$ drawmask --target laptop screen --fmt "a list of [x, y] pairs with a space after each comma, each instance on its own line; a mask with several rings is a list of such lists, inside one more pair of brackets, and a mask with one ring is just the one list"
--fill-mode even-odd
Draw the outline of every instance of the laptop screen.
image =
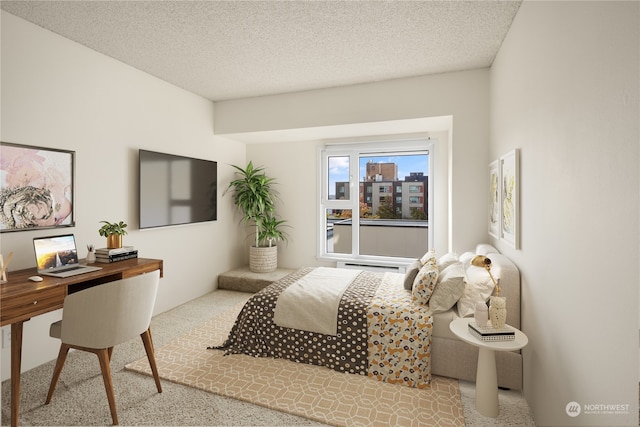
[[64, 268], [69, 266], [78, 264], [78, 257], [74, 234], [34, 238], [33, 241], [38, 271], [54, 271], [59, 268]]

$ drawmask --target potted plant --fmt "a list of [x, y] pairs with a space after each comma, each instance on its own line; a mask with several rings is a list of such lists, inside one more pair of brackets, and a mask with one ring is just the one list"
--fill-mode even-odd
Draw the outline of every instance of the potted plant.
[[242, 222], [246, 225], [252, 224], [255, 229], [255, 244], [250, 247], [250, 269], [255, 272], [267, 272], [274, 271], [277, 267], [277, 247], [274, 243], [280, 240], [286, 240], [286, 236], [282, 229], [286, 221], [277, 219], [275, 215], [275, 203], [277, 199], [277, 193], [273, 187], [275, 183], [273, 178], [266, 177], [263, 167], [254, 167], [251, 160], [245, 168], [234, 165], [238, 178], [230, 182], [224, 194], [228, 191], [233, 191], [234, 205], [243, 213]]
[[262, 245], [264, 246], [265, 241], [267, 247], [271, 247], [275, 245], [279, 241], [287, 241], [287, 236], [282, 227], [286, 226], [286, 220], [278, 220], [274, 214], [262, 219], [261, 225], [261, 229], [259, 238]]
[[122, 221], [118, 222], [111, 223], [107, 221], [99, 221], [104, 224], [99, 230], [99, 235], [107, 238], [107, 248], [111, 249], [116, 248], [122, 248], [122, 236], [127, 234], [127, 229], [126, 231], [127, 224]]

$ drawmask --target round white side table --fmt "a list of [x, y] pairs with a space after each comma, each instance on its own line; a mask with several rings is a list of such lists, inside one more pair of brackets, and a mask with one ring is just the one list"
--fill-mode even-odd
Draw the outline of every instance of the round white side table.
[[490, 417], [497, 417], [499, 413], [498, 391], [497, 378], [495, 355], [495, 351], [516, 351], [526, 346], [528, 342], [528, 338], [524, 333], [517, 329], [508, 325], [505, 326], [515, 331], [515, 339], [503, 341], [482, 341], [471, 334], [468, 329], [469, 323], [475, 320], [472, 318], [460, 318], [450, 322], [450, 329], [461, 340], [479, 348], [478, 362], [476, 376], [476, 408], [482, 415]]

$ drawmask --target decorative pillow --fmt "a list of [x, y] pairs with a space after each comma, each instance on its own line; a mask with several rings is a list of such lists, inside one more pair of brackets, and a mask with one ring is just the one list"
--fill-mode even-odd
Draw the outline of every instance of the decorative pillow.
[[421, 267], [414, 281], [412, 291], [412, 297], [413, 301], [422, 304], [427, 305], [436, 285], [438, 277], [438, 269], [436, 265], [432, 263], [429, 263]]
[[412, 290], [415, 279], [419, 271], [422, 266], [420, 260], [416, 260], [407, 267], [404, 280], [404, 288], [408, 290]]
[[486, 302], [494, 291], [494, 285], [486, 270], [482, 268], [471, 266], [466, 271], [466, 282], [464, 292], [457, 304], [458, 313], [460, 317], [465, 317], [473, 315], [475, 311], [475, 307], [478, 302]]
[[463, 294], [465, 289], [465, 273], [462, 262], [455, 262], [440, 272], [438, 281], [430, 299], [429, 305], [433, 313], [439, 313], [447, 311], [453, 307]]
[[433, 264], [437, 263], [437, 261], [435, 253], [435, 249], [431, 249], [421, 257], [420, 261], [422, 266], [423, 265], [430, 263], [434, 263]]
[[463, 263], [465, 271], [471, 266], [471, 263], [472, 259], [477, 255], [473, 252], [465, 252], [459, 257], [459, 261]]
[[444, 255], [439, 258], [437, 263], [439, 268], [440, 273], [441, 272], [446, 268], [452, 264], [458, 261], [458, 255], [455, 253], [451, 252]]

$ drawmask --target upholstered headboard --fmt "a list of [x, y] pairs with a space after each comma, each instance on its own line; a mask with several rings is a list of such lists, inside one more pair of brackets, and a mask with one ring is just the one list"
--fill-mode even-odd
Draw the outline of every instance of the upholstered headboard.
[[492, 263], [491, 271], [495, 278], [499, 283], [501, 290], [500, 296], [506, 297], [507, 305], [507, 319], [506, 323], [520, 329], [521, 325], [521, 287], [520, 274], [518, 269], [512, 261], [491, 245], [487, 244], [479, 244], [476, 248], [476, 254], [484, 255], [491, 259]]

